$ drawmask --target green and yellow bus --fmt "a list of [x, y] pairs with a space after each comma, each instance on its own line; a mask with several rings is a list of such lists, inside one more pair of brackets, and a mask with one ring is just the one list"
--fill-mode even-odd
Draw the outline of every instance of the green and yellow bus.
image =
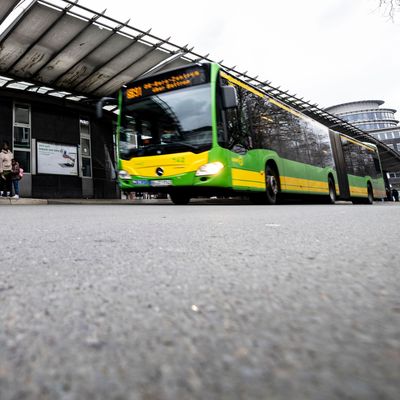
[[370, 203], [385, 196], [385, 187], [377, 148], [371, 144], [361, 142], [342, 133], [334, 131], [255, 87], [231, 75], [215, 63], [192, 65], [182, 68], [164, 72], [129, 83], [119, 91], [118, 100], [119, 111], [117, 133], [118, 179], [121, 190], [125, 192], [167, 192], [174, 204], [187, 204], [192, 197], [207, 196], [248, 196], [254, 203], [275, 204], [286, 195], [314, 195], [332, 204], [338, 199], [351, 200], [355, 203]]

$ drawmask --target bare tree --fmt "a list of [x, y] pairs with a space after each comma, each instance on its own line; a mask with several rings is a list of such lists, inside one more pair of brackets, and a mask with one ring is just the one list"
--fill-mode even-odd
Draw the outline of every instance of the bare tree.
[[394, 20], [396, 12], [400, 11], [400, 0], [379, 0], [379, 7], [381, 7], [384, 11], [385, 15], [388, 15], [390, 19]]

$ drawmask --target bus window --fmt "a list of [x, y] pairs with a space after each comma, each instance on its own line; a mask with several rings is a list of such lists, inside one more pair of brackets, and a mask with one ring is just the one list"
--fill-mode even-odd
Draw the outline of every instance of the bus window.
[[242, 154], [246, 152], [246, 150], [250, 148], [251, 142], [249, 139], [251, 136], [251, 122], [249, 117], [248, 98], [246, 91], [242, 88], [239, 87], [237, 91], [238, 99], [238, 107], [226, 110], [225, 112], [228, 137], [228, 142], [227, 147], [234, 151]]
[[322, 125], [318, 124], [318, 128], [317, 132], [320, 151], [320, 166], [324, 168], [326, 167], [330, 167], [334, 168], [334, 161], [330, 138], [329, 135], [329, 129]]
[[[146, 97], [126, 104], [124, 108], [124, 116], [120, 133], [120, 156], [124, 159], [159, 154], [169, 154], [177, 152], [201, 152], [210, 148], [212, 144], [211, 111], [211, 103], [210, 86], [206, 84]], [[131, 136], [136, 136], [136, 142]]]
[[375, 151], [373, 154], [373, 160], [376, 173], [378, 177], [382, 177], [382, 172], [378, 155], [377, 155]]
[[382, 174], [377, 153], [372, 149], [370, 149], [365, 146], [361, 144], [356, 143], [341, 136], [342, 146], [346, 165], [347, 173], [358, 176], [369, 176], [374, 179], [382, 177]]

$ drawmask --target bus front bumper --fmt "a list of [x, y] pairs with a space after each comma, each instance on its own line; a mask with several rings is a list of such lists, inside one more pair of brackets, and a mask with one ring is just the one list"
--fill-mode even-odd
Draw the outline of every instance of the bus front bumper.
[[227, 176], [227, 171], [221, 171], [221, 173], [212, 176], [208, 175], [200, 176], [196, 176], [195, 172], [187, 173], [179, 175], [154, 178], [135, 176], [119, 177], [118, 180], [119, 185], [122, 191], [131, 192], [170, 192], [178, 190], [186, 190], [195, 192], [199, 190], [201, 191], [213, 188], [227, 189], [231, 188], [231, 179]]

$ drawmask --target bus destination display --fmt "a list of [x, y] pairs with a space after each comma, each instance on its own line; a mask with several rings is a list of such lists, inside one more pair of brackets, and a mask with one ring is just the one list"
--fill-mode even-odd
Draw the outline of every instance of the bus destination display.
[[159, 76], [152, 80], [148, 80], [140, 82], [136, 85], [126, 90], [126, 98], [129, 100], [136, 100], [144, 97], [161, 94], [162, 93], [178, 89], [198, 85], [206, 82], [206, 78], [205, 71], [201, 68], [192, 68], [190, 69], [182, 70], [171, 74]]

